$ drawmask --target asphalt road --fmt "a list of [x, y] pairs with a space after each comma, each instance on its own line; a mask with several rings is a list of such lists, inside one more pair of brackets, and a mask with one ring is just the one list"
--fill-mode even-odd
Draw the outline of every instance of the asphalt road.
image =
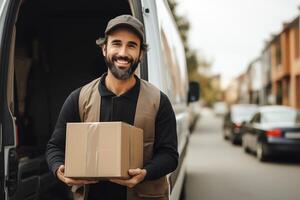
[[283, 158], [273, 160], [267, 163], [261, 163], [252, 155], [244, 153], [241, 147], [231, 145], [228, 141], [224, 141], [222, 137], [222, 119], [217, 117], [208, 109], [204, 109], [201, 114], [201, 117], [197, 124], [196, 129], [190, 139], [190, 143], [188, 151], [187, 180], [186, 181], [186, 200], [300, 200], [300, 163], [299, 159], [295, 160], [290, 158], [289, 159]]

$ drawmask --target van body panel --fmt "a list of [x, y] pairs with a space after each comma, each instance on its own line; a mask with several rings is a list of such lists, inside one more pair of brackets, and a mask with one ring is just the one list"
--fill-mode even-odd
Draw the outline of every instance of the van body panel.
[[[187, 101], [188, 87], [187, 69], [183, 44], [181, 39], [175, 22], [166, 0], [160, 0], [152, 1], [142, 0], [144, 22], [146, 33], [147, 42], [150, 46], [148, 53], [148, 73], [149, 81], [162, 90], [169, 98], [172, 104], [176, 116], [178, 140], [179, 164], [176, 171], [169, 175], [170, 191], [170, 199], [174, 200], [179, 199], [184, 181], [186, 161], [186, 150], [188, 143], [189, 133]], [[149, 12], [145, 12], [146, 9]]]

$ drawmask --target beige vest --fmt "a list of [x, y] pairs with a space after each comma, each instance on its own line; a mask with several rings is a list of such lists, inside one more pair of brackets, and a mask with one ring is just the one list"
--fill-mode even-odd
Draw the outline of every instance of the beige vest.
[[[134, 122], [134, 126], [141, 128], [144, 132], [144, 164], [152, 158], [153, 151], [153, 147], [155, 135], [155, 121], [156, 115], [158, 111], [160, 102], [160, 90], [151, 84], [143, 80], [141, 80], [139, 96], [138, 98], [135, 117]], [[100, 117], [100, 113], [101, 97], [99, 93], [98, 86], [101, 78], [98, 78], [83, 87], [80, 92], [79, 99], [79, 109], [81, 121], [86, 122], [94, 122], [99, 121]], [[161, 178], [153, 181], [144, 181], [138, 184], [132, 189], [128, 188], [127, 191], [127, 199], [130, 200], [152, 199], [161, 200], [168, 200], [168, 190], [169, 192], [168, 184], [166, 176]], [[72, 190], [74, 193], [74, 200], [82, 200], [87, 199], [88, 189], [87, 184], [84, 189], [77, 187], [73, 187]], [[99, 199], [101, 199], [101, 194], [99, 194]]]

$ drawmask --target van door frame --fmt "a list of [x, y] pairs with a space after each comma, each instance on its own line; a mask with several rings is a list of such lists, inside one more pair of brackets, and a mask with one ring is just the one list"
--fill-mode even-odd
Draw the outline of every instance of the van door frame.
[[6, 75], [7, 71], [3, 63], [3, 55], [5, 51], [3, 49], [4, 44], [5, 40], [4, 41], [5, 36], [4, 35], [6, 22], [7, 16], [6, 18], [7, 5], [7, 1], [3, 1], [1, 5], [0, 6], [0, 31], [2, 36], [0, 39], [1, 40], [0, 47], [0, 199], [6, 199], [5, 187], [6, 175], [5, 169], [6, 165], [4, 157], [5, 157], [4, 149], [5, 141], [5, 137], [3, 132], [4, 116], [4, 110], [6, 99], [5, 91], [6, 85]]
[[[1, 199], [9, 199], [8, 197], [10, 192], [8, 189], [9, 185], [13, 184], [10, 179], [10, 162], [17, 166], [17, 157], [13, 156], [17, 154], [15, 154], [16, 138], [15, 133], [14, 120], [11, 112], [9, 108], [8, 95], [8, 86], [10, 61], [11, 51], [10, 52], [12, 41], [13, 33], [13, 29], [21, 0], [13, 0], [9, 1], [3, 1], [1, 13], [1, 22], [3, 20], [3, 24], [1, 23], [2, 35], [0, 46], [0, 119], [1, 147], [0, 160], [2, 164], [0, 166], [0, 177], [1, 175], [0, 184], [0, 195]], [[14, 172], [13, 179], [16, 182], [16, 175]], [[16, 188], [16, 185], [13, 185], [13, 188]]]
[[[142, 4], [140, 0], [128, 0], [131, 9], [132, 15], [138, 19], [144, 24], [143, 15], [144, 10], [143, 9]], [[148, 64], [147, 53], [145, 52], [142, 59], [140, 63], [140, 78], [141, 78], [148, 81]], [[147, 41], [146, 37], [148, 36], [145, 33], [145, 41]]]

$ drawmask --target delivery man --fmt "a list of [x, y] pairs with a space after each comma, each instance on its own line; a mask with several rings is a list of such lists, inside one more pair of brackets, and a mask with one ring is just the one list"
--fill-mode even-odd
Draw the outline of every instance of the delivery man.
[[[97, 200], [102, 199], [106, 200], [137, 199], [159, 199], [163, 200], [168, 199], [168, 184], [166, 175], [176, 169], [178, 162], [176, 122], [175, 115], [168, 97], [153, 85], [137, 77], [134, 73], [143, 55], [147, 49], [144, 38], [144, 28], [142, 23], [135, 18], [129, 15], [122, 15], [110, 20], [107, 25], [105, 32], [105, 37], [96, 41], [101, 48], [108, 70], [108, 71], [99, 78], [84, 86], [72, 92], [63, 105], [52, 136], [47, 146], [47, 161], [50, 168], [57, 178], [72, 188], [76, 199], [80, 199]], [[122, 121], [143, 129], [144, 133], [144, 165], [142, 169], [131, 169], [127, 172], [130, 176], [129, 180], [113, 179], [105, 181], [79, 180], [69, 178], [64, 176], [64, 169], [66, 130], [66, 122], [90, 122], [92, 121], [99, 121], [103, 122], [112, 121]]]

